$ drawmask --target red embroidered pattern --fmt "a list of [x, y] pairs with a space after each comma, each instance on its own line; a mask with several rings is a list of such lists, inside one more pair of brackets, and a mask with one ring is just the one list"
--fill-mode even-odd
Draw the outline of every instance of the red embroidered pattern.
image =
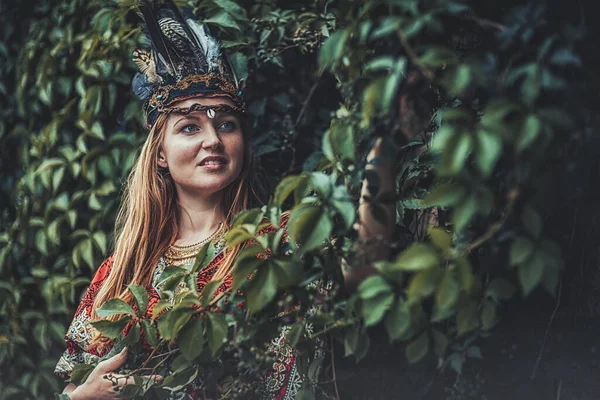
[[[82, 298], [65, 338], [67, 350], [63, 354], [56, 367], [55, 374], [64, 379], [68, 378], [74, 366], [79, 363], [90, 363], [107, 353], [108, 349], [101, 351], [89, 347], [91, 343], [91, 313], [94, 301], [101, 286], [110, 273], [114, 261], [111, 255], [100, 267]], [[273, 340], [270, 347], [275, 354], [275, 361], [272, 369], [265, 378], [264, 392], [261, 398], [282, 400], [294, 398], [302, 383], [296, 371], [294, 350], [284, 343], [285, 328], [279, 337]], [[224, 252], [220, 252], [198, 276], [197, 283], [198, 292], [202, 290], [211, 280], [224, 258]], [[147, 316], [151, 316], [154, 308], [160, 299], [160, 295], [155, 287], [150, 287], [148, 291], [149, 297]], [[221, 293], [225, 291], [231, 286], [232, 279], [229, 275], [216, 292]], [[277, 229], [273, 226], [266, 226], [258, 234], [276, 233]], [[285, 214], [282, 218], [281, 226], [285, 229], [288, 218]], [[287, 242], [287, 232], [285, 232], [283, 240]]]

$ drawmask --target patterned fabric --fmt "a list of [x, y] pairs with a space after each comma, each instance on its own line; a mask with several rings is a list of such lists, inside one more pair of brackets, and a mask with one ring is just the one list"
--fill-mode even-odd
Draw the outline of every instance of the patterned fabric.
[[[109, 257], [100, 267], [83, 297], [78, 307], [73, 320], [67, 331], [65, 338], [67, 348], [56, 365], [55, 374], [63, 379], [68, 379], [75, 365], [82, 363], [89, 363], [96, 362], [110, 350], [111, 344], [102, 350], [90, 347], [92, 336], [91, 313], [94, 300], [102, 284], [108, 276], [113, 265], [113, 257]], [[303, 379], [296, 367], [296, 359], [294, 350], [285, 343], [285, 335], [290, 327], [283, 327], [278, 337], [274, 338], [270, 344], [269, 349], [275, 354], [273, 368], [267, 373], [259, 398], [283, 400], [294, 399], [298, 393], [303, 383]], [[219, 246], [216, 255], [209, 265], [200, 272], [196, 284], [199, 292], [211, 280], [224, 258], [223, 246]], [[147, 315], [151, 316], [154, 307], [160, 299], [160, 288], [158, 284], [161, 274], [167, 266], [162, 256], [154, 272], [152, 287], [148, 288], [149, 300]], [[190, 399], [201, 398], [193, 393], [193, 387], [174, 395], [173, 399]], [[231, 276], [228, 276], [216, 293], [226, 291], [231, 285]], [[275, 231], [272, 226], [258, 233], [262, 234]], [[316, 351], [321, 354], [324, 349], [321, 348]], [[286, 217], [282, 224], [285, 230]], [[284, 235], [284, 241], [287, 241], [287, 235]]]

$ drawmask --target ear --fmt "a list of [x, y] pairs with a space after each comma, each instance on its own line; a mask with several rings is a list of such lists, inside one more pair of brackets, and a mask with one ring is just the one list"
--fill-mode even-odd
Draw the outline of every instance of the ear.
[[158, 154], [157, 161], [158, 166], [162, 168], [168, 168], [168, 164], [166, 159], [165, 154], [162, 148], [163, 147], [161, 147]]

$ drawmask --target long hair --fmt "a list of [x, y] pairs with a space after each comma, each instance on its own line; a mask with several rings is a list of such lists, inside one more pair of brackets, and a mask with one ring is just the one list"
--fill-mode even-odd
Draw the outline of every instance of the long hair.
[[[148, 288], [151, 284], [154, 270], [162, 255], [178, 236], [178, 221], [179, 209], [175, 184], [167, 170], [160, 168], [157, 162], [160, 147], [164, 137], [167, 117], [162, 113], [153, 127], [130, 174], [117, 217], [115, 228], [115, 242], [112, 268], [94, 300], [91, 318], [98, 319], [97, 308], [111, 298], [117, 297], [133, 305], [133, 297], [127, 288], [128, 284], [136, 284]], [[255, 200], [260, 200], [254, 184], [254, 163], [250, 148], [249, 126], [243, 118], [241, 124], [244, 140], [244, 158], [241, 173], [225, 190], [223, 200], [227, 210], [225, 225], [229, 227], [235, 215], [244, 210]], [[221, 280], [230, 273], [241, 245], [225, 250], [225, 258], [215, 273], [213, 280]], [[116, 320], [118, 316], [113, 316], [107, 319]]]

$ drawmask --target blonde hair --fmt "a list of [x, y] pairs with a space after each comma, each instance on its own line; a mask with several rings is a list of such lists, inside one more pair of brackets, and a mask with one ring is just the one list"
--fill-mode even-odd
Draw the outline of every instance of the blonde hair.
[[[91, 318], [98, 319], [97, 308], [112, 297], [118, 297], [133, 305], [133, 297], [127, 288], [128, 284], [136, 284], [148, 288], [151, 284], [155, 267], [162, 255], [178, 236], [178, 201], [174, 183], [168, 171], [159, 167], [157, 161], [160, 147], [163, 141], [167, 118], [166, 114], [161, 114], [152, 128], [137, 160], [130, 174], [117, 217], [115, 228], [115, 240], [113, 265], [108, 276], [101, 286], [93, 304]], [[258, 198], [253, 183], [253, 163], [247, 131], [247, 125], [241, 120], [244, 137], [244, 158], [241, 174], [225, 189], [224, 204], [228, 211], [224, 223], [228, 228], [236, 214], [248, 208], [252, 197]], [[241, 249], [239, 245], [225, 250], [225, 257], [212, 279], [221, 280], [231, 272], [235, 258]], [[116, 320], [118, 316], [113, 316], [110, 320]]]

